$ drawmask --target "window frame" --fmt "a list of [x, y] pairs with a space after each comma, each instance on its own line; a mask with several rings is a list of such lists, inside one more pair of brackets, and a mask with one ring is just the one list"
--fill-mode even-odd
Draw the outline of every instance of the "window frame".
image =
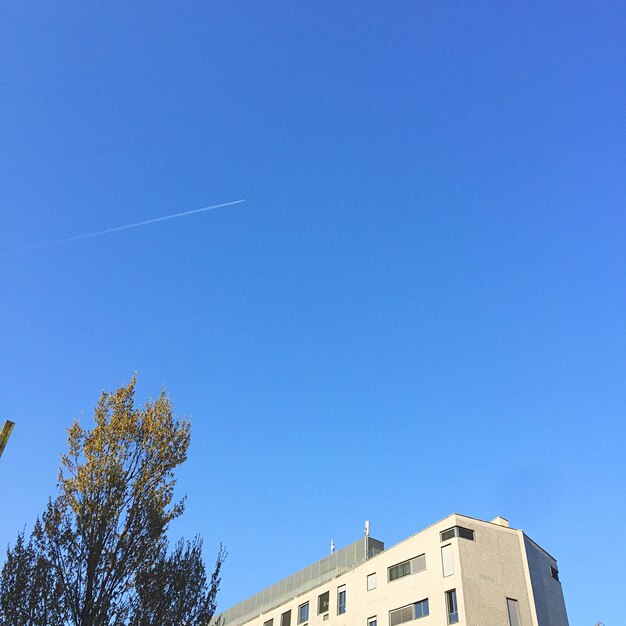
[[[298, 617], [297, 621], [298, 625], [307, 623], [309, 620], [309, 600], [308, 602], [303, 603], [298, 606]], [[304, 617], [303, 615], [304, 612]]]
[[440, 540], [442, 543], [449, 540], [453, 538], [462, 538], [471, 541], [475, 541], [475, 530], [457, 525], [456, 525], [440, 532]]
[[[326, 590], [328, 591], [322, 593], [318, 595], [318, 599], [317, 614], [318, 615], [324, 614], [329, 612], [330, 602], [330, 590]], [[321, 601], [324, 596], [326, 596], [326, 603], [325, 608], [323, 611]]]
[[[406, 560], [388, 567], [388, 582], [393, 582], [411, 574], [411, 559]], [[399, 573], [399, 574], [392, 577], [392, 571], [400, 571], [399, 568], [403, 568], [403, 573]], [[407, 565], [409, 570], [405, 572], [404, 570]]]
[[280, 622], [280, 626], [291, 626], [291, 609], [289, 609], [281, 614]]
[[[426, 563], [425, 552], [416, 556], [393, 565], [387, 568], [387, 578], [389, 584], [407, 576], [421, 572], [426, 570]], [[402, 567], [405, 567], [408, 566], [408, 572], [403, 573], [392, 578], [392, 570]], [[418, 562], [418, 560], [423, 558], [424, 568], [414, 570], [413, 564]]]
[[[506, 597], [507, 610], [507, 614], [509, 626], [521, 626], [521, 617], [519, 609], [519, 605], [518, 600], [514, 598]], [[513, 605], [515, 608], [515, 613], [516, 617], [514, 621], [511, 618], [511, 608]]]
[[[369, 573], [366, 577], [366, 589], [368, 592], [373, 590], [377, 588], [377, 572]], [[373, 586], [370, 587], [370, 578], [371, 580], [373, 576]]]
[[445, 591], [445, 598], [447, 618], [447, 624], [454, 624], [458, 623], [459, 619], [458, 600], [456, 592], [456, 588]]
[[[406, 614], [406, 609], [411, 609], [411, 619], [405, 619], [396, 623], [395, 626], [399, 626], [406, 623], [430, 616], [429, 609], [429, 598], [424, 598], [422, 599], [389, 611], [389, 626], [393, 623], [393, 615], [399, 612], [401, 616], [404, 611]], [[417, 615], [417, 607], [420, 606], [421, 610], [420, 615]]]
[[[441, 551], [442, 573], [444, 578], [454, 575], [455, 571], [455, 566], [454, 551], [452, 543], [448, 543], [441, 546]], [[446, 570], [446, 564], [450, 565], [450, 570]]]
[[[397, 608], [389, 611], [389, 626], [398, 626], [405, 623], [415, 620], [415, 613], [414, 602]], [[409, 607], [411, 610], [411, 619], [402, 619], [394, 624], [393, 616], [398, 613], [402, 616], [402, 613], [406, 611]]]
[[[346, 613], [347, 607], [347, 597], [346, 584], [337, 587], [337, 615], [341, 615]], [[343, 595], [343, 604], [342, 601], [342, 593]]]
[[[414, 603], [414, 620], [420, 619], [424, 617], [429, 617], [429, 601], [427, 597], [423, 599], [418, 601]], [[417, 613], [417, 605], [422, 605], [422, 614], [418, 616]], [[425, 614], [423, 611], [424, 605], [426, 610]]]

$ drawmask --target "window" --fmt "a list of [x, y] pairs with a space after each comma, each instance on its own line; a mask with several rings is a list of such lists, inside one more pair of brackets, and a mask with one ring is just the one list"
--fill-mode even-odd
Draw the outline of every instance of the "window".
[[337, 588], [337, 608], [338, 606], [337, 613], [340, 614], [344, 614], [346, 611], [346, 585]]
[[475, 540], [475, 534], [473, 530], [459, 526], [455, 526], [440, 533], [440, 538], [442, 542], [450, 539], [454, 537], [458, 537], [470, 540]]
[[415, 603], [414, 607], [415, 615], [415, 620], [429, 615], [429, 610], [428, 599], [425, 599]]
[[473, 530], [462, 527], [457, 527], [458, 531], [458, 537], [474, 541], [474, 536], [475, 538], [474, 532]]
[[268, 620], [263, 623], [263, 626], [273, 626], [273, 618], [269, 620]]
[[426, 566], [425, 554], [422, 555], [395, 565], [388, 568], [388, 577], [389, 583], [405, 576], [425, 570]]
[[443, 576], [446, 577], [454, 574], [454, 565], [453, 548], [451, 544], [446, 545], [441, 547], [442, 568], [443, 572]]
[[390, 611], [389, 616], [389, 622], [390, 626], [397, 626], [400, 624], [410, 621], [414, 620], [414, 612], [413, 605], [407, 605], [407, 606], [397, 609]]
[[291, 622], [291, 610], [287, 610], [289, 611], [284, 612], [281, 616], [280, 626], [290, 626]]
[[560, 581], [559, 577], [559, 573], [557, 569], [553, 567], [551, 567], [551, 575], [555, 580]]
[[453, 590], [446, 591], [445, 594], [447, 614], [447, 624], [453, 624], [459, 622], [458, 611], [457, 598], [455, 589], [451, 589]]
[[388, 570], [388, 577], [390, 582], [407, 575], [410, 575], [411, 571], [410, 566], [410, 561], [405, 561], [405, 562], [392, 566]]
[[507, 606], [510, 626], [521, 626], [518, 604], [517, 600], [509, 598], [507, 598]]
[[370, 590], [376, 589], [377, 585], [376, 573], [373, 573], [367, 576], [367, 591], [372, 591]]
[[329, 611], [329, 591], [326, 592], [318, 596], [318, 609], [317, 611], [318, 615]]
[[424, 599], [415, 603], [390, 611], [389, 616], [389, 620], [390, 626], [398, 626], [403, 623], [415, 620], [429, 615], [429, 608], [428, 599]]
[[307, 602], [299, 606], [298, 611], [298, 624], [302, 624], [308, 621], [309, 617], [309, 603]]
[[368, 618], [367, 622], [367, 626], [377, 626], [377, 617], [376, 616]]

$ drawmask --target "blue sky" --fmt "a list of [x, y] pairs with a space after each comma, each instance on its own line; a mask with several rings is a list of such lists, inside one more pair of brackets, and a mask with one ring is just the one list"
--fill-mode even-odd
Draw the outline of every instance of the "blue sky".
[[[0, 416], [18, 423], [1, 463], [0, 545], [4, 546], [42, 510], [54, 486], [66, 428], [78, 414], [88, 419], [101, 389], [114, 389], [139, 371], [139, 400], [167, 386], [178, 413], [194, 420], [189, 460], [179, 474], [179, 491], [188, 495], [187, 514], [172, 527], [172, 536], [203, 534], [208, 559], [222, 541], [230, 552], [223, 576], [222, 609], [325, 555], [332, 537], [339, 548], [360, 536], [364, 519], [371, 519], [373, 536], [392, 544], [453, 511], [487, 519], [503, 514], [558, 558], [571, 625], [621, 624], [626, 547], [619, 524], [625, 515], [626, 427], [625, 86], [625, 6], [617, 2], [228, 2], [1, 3], [2, 106], [0, 121]], [[241, 198], [244, 205], [19, 254], [19, 248]]]

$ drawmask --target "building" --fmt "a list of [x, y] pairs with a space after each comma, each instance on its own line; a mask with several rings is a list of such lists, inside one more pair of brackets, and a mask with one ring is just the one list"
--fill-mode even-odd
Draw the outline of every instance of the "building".
[[521, 531], [509, 527], [508, 521], [500, 517], [488, 522], [457, 514], [453, 514], [385, 550], [382, 542], [370, 537], [368, 523], [364, 537], [229, 609], [222, 614], [223, 626], [381, 626], [397, 626], [409, 622], [419, 621], [415, 626], [457, 624], [461, 626], [569, 626], [556, 560]]

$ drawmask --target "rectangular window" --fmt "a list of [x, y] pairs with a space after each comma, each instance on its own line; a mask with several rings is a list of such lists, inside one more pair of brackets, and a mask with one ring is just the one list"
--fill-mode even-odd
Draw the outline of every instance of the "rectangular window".
[[559, 577], [559, 573], [557, 569], [553, 567], [551, 567], [551, 574], [554, 579], [558, 581], [560, 581]]
[[329, 591], [326, 592], [318, 596], [318, 615], [329, 611]]
[[289, 611], [284, 612], [281, 616], [280, 626], [290, 626], [291, 622], [291, 610], [287, 610]]
[[273, 618], [268, 620], [263, 623], [263, 626], [273, 626]]
[[411, 560], [411, 574], [416, 574], [414, 573], [420, 572], [426, 569], [426, 560], [425, 553], [416, 557]]
[[367, 622], [367, 626], [377, 626], [377, 617], [376, 616], [368, 618]]
[[454, 563], [453, 548], [451, 544], [446, 545], [441, 547], [442, 566], [443, 572], [443, 576], [446, 577], [454, 574]]
[[521, 626], [518, 604], [517, 600], [509, 598], [507, 598], [507, 605], [509, 621], [509, 626]]
[[410, 566], [410, 561], [405, 561], [405, 562], [392, 566], [388, 568], [388, 578], [390, 582], [398, 579], [410, 574], [411, 573]]
[[454, 624], [459, 621], [458, 612], [457, 598], [455, 589], [453, 589], [445, 592], [447, 615], [447, 624]]
[[414, 558], [395, 565], [388, 568], [388, 581], [391, 582], [408, 575], [417, 573], [426, 569], [425, 553]]
[[429, 609], [428, 598], [423, 600], [419, 601], [414, 605], [415, 619], [418, 619], [429, 615]]
[[462, 538], [474, 541], [474, 532], [473, 530], [462, 527], [458, 526], [460, 527], [457, 527], [458, 531], [458, 535], [461, 539]]
[[337, 608], [338, 606], [337, 613], [340, 614], [344, 614], [346, 611], [346, 585], [337, 588]]
[[390, 626], [397, 626], [406, 622], [414, 620], [414, 605], [407, 605], [407, 606], [397, 609], [390, 611], [389, 616], [389, 620]]
[[455, 526], [440, 533], [440, 538], [442, 542], [446, 541], [454, 537], [458, 537], [470, 540], [475, 540], [475, 534], [473, 530], [459, 526]]
[[302, 624], [308, 621], [309, 617], [309, 603], [307, 602], [299, 606], [298, 611], [298, 624]]
[[367, 576], [367, 591], [372, 591], [370, 590], [376, 589], [377, 585], [376, 573], [373, 573]]
[[389, 612], [389, 620], [390, 626], [398, 626], [404, 623], [425, 617], [429, 615], [429, 608], [428, 599], [424, 599], [415, 603], [393, 610]]

